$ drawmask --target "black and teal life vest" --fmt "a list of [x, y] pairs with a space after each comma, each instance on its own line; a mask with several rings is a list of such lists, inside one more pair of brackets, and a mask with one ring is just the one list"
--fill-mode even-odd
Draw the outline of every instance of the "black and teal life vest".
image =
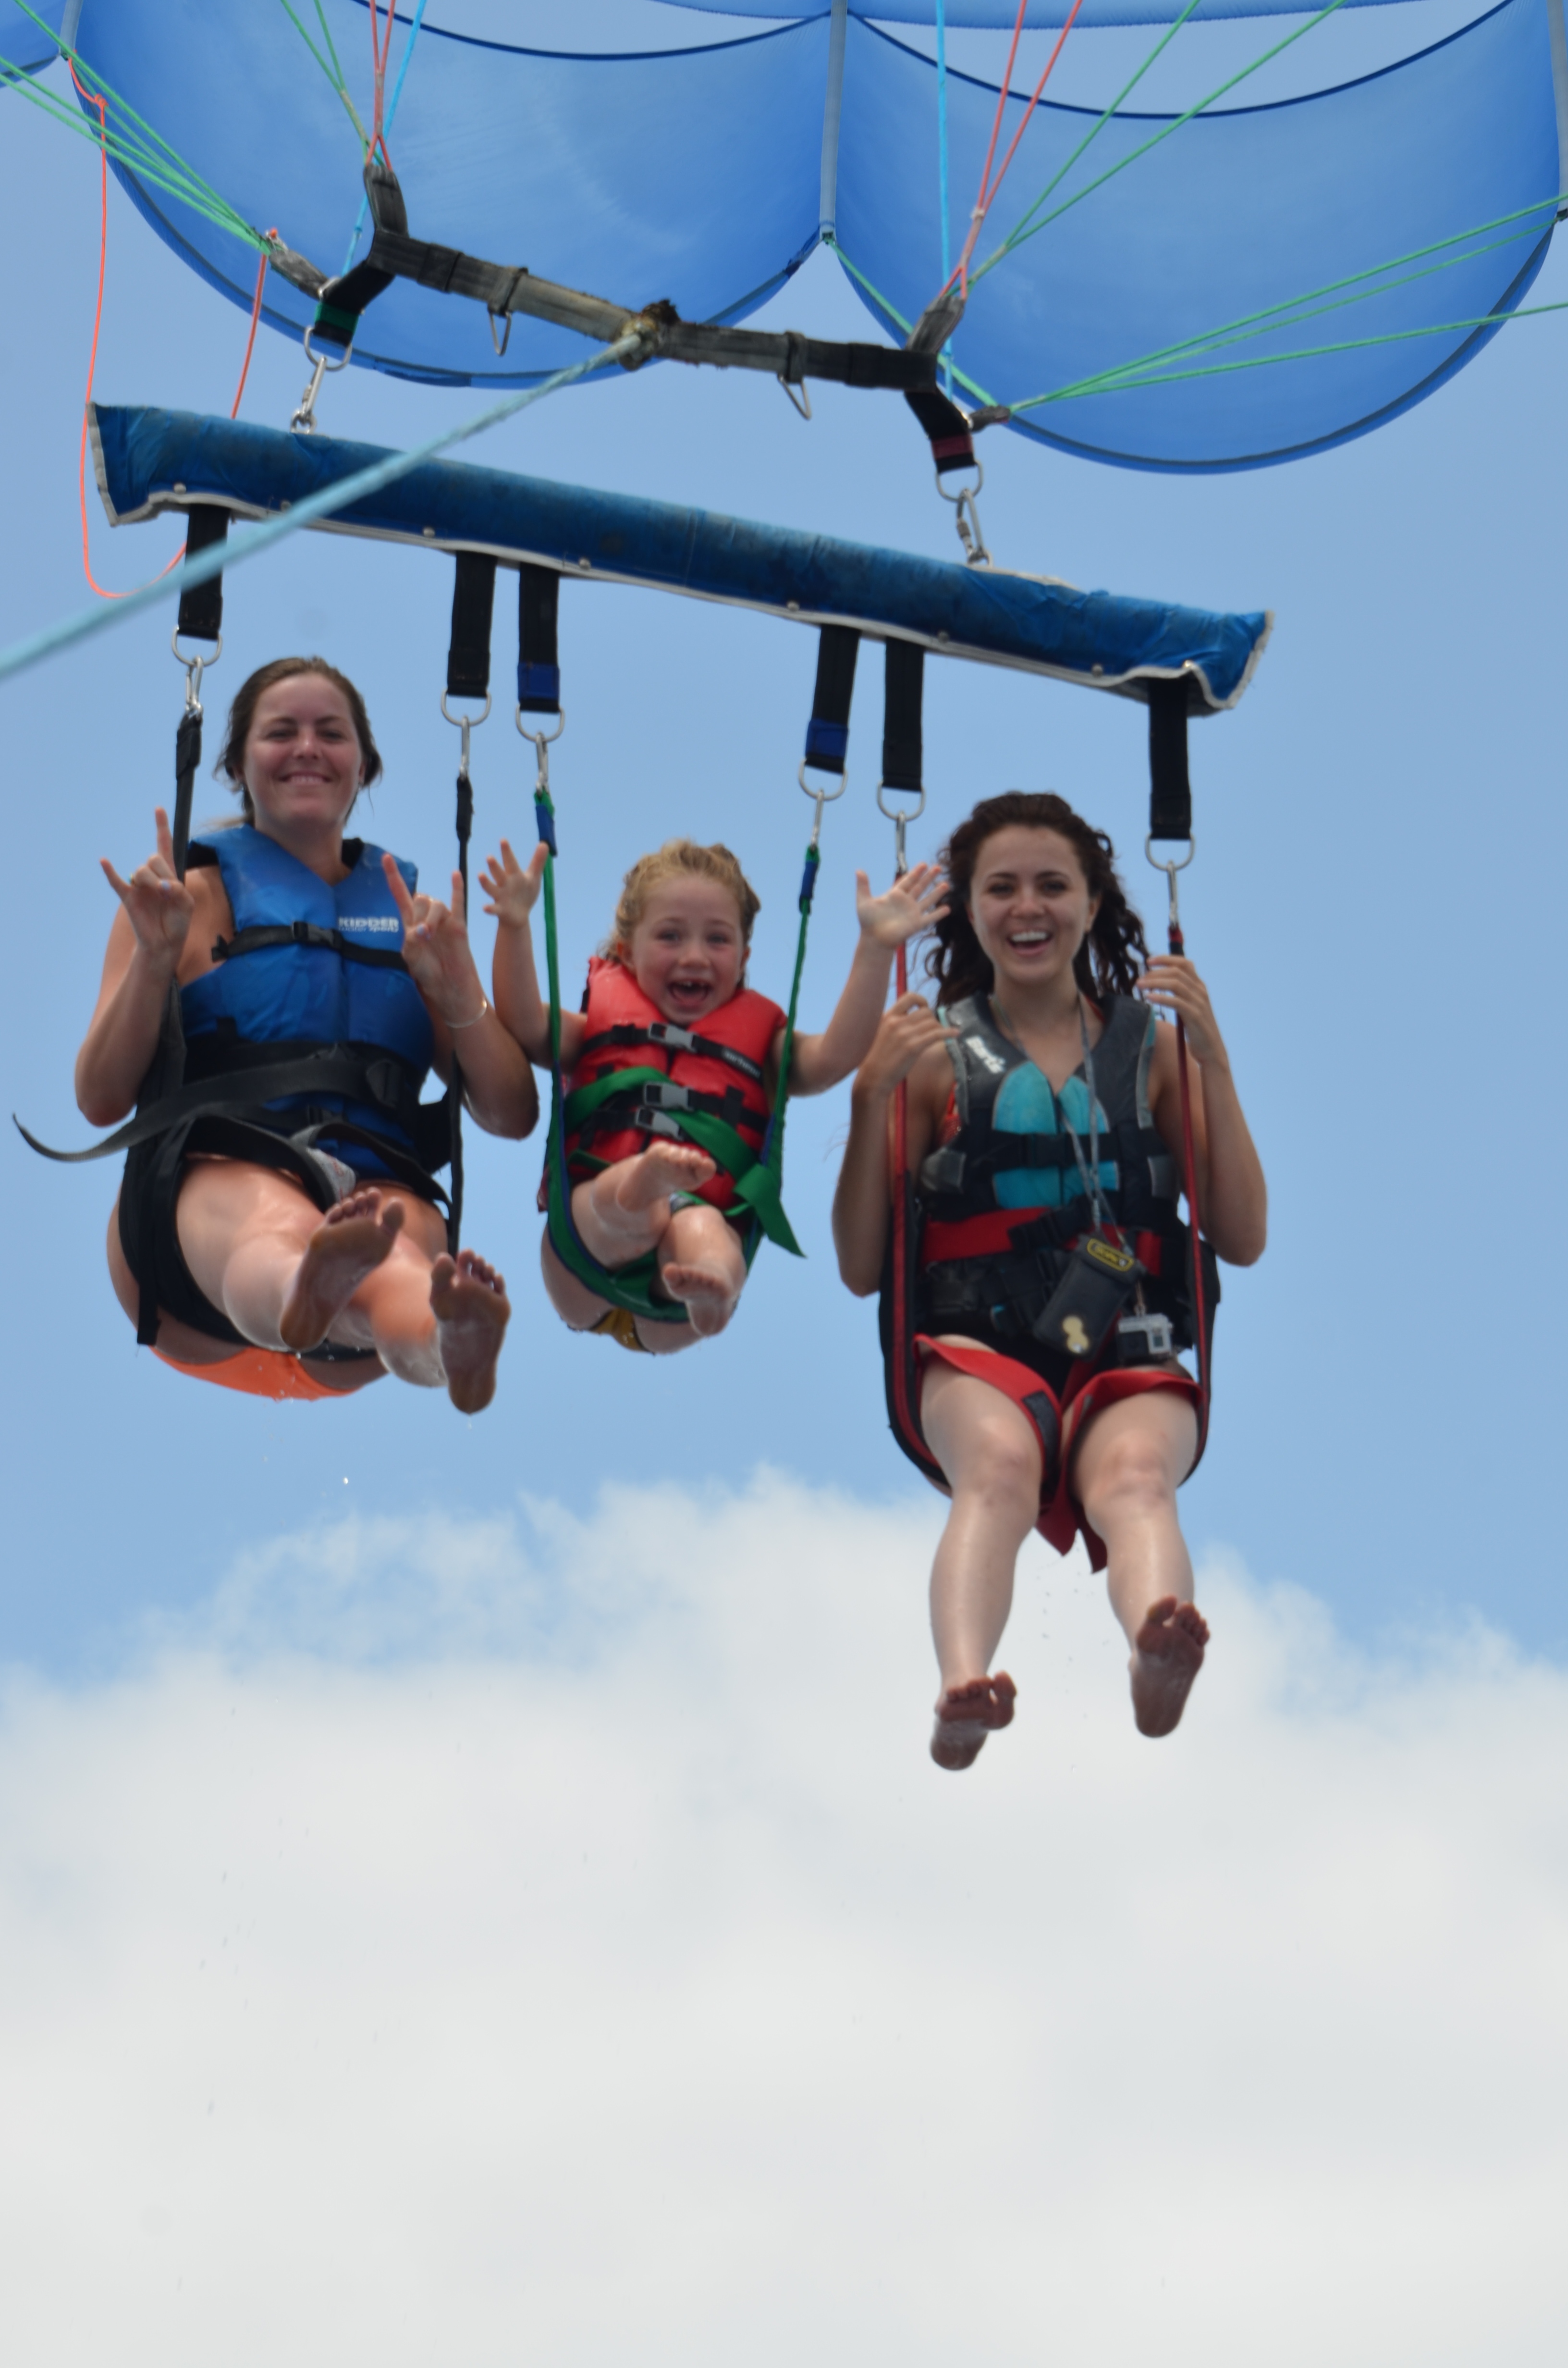
[[946, 1046], [953, 1066], [955, 1132], [923, 1162], [917, 1181], [916, 1324], [919, 1331], [977, 1330], [1001, 1342], [1027, 1338], [1060, 1279], [1073, 1244], [1096, 1230], [1096, 1213], [1087, 1188], [1090, 1158], [1097, 1149], [1097, 1187], [1102, 1216], [1144, 1268], [1142, 1292], [1148, 1312], [1170, 1318], [1177, 1346], [1192, 1346], [1187, 1229], [1177, 1213], [1178, 1166], [1152, 1121], [1147, 1087], [1157, 1027], [1153, 1011], [1133, 997], [1113, 996], [1105, 1004], [1103, 1034], [1093, 1049], [1094, 1108], [1082, 1067], [1057, 1092], [1026, 1053], [996, 1024], [988, 996], [972, 996], [943, 1010], [943, 1022], [958, 1031]]

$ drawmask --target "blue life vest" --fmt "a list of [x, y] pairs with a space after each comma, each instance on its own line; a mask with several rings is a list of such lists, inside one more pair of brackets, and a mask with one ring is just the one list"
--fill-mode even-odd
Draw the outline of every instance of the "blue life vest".
[[[365, 842], [345, 841], [348, 877], [331, 886], [279, 844], [246, 824], [190, 843], [190, 865], [217, 865], [233, 916], [234, 937], [215, 946], [215, 967], [180, 990], [190, 1076], [221, 1071], [224, 1049], [238, 1042], [305, 1048], [342, 1045], [390, 1053], [401, 1066], [408, 1096], [416, 1098], [434, 1054], [433, 1026], [418, 991], [401, 962], [402, 923], [381, 867], [381, 850]], [[325, 1095], [312, 1102], [296, 1096], [268, 1106], [309, 1118], [340, 1114], [403, 1148], [413, 1137], [382, 1109]], [[348, 1137], [322, 1143], [360, 1173], [385, 1173], [372, 1151]], [[412, 894], [418, 880], [415, 867], [399, 860], [398, 869]], [[252, 931], [265, 941], [246, 944]]]

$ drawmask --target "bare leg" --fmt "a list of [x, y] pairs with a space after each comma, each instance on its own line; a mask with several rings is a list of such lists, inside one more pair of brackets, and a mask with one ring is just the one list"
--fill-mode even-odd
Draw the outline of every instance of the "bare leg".
[[437, 1259], [431, 1272], [429, 1304], [436, 1317], [439, 1355], [451, 1403], [470, 1415], [486, 1407], [494, 1395], [497, 1361], [511, 1311], [502, 1275], [474, 1253], [464, 1249], [454, 1258], [445, 1254]]
[[657, 1247], [671, 1223], [670, 1195], [678, 1191], [696, 1191], [716, 1173], [714, 1163], [692, 1145], [653, 1140], [647, 1151], [616, 1163], [573, 1190], [573, 1218], [583, 1242], [595, 1258], [611, 1270], [641, 1258]]
[[1120, 1402], [1092, 1417], [1074, 1453], [1074, 1488], [1092, 1526], [1107, 1543], [1108, 1597], [1131, 1645], [1130, 1671], [1135, 1721], [1141, 1734], [1158, 1737], [1175, 1730], [1203, 1659], [1210, 1630], [1192, 1600], [1192, 1568], [1176, 1514], [1176, 1491], [1191, 1466], [1197, 1449], [1197, 1417], [1187, 1398], [1175, 1392], [1157, 1389]]
[[[388, 1371], [418, 1387], [448, 1387], [455, 1404], [471, 1412], [488, 1402], [509, 1308], [500, 1277], [470, 1252], [455, 1266], [444, 1258], [445, 1228], [433, 1207], [397, 1188], [366, 1188], [323, 1215], [290, 1178], [243, 1162], [194, 1161], [183, 1183], [177, 1212], [181, 1247], [199, 1289], [256, 1346], [299, 1350], [329, 1337], [337, 1345], [375, 1349]], [[455, 1370], [449, 1375], [444, 1355], [449, 1347]]]
[[1017, 1557], [1039, 1514], [1042, 1464], [1039, 1439], [1026, 1416], [998, 1391], [933, 1359], [926, 1373], [921, 1402], [921, 1426], [951, 1488], [952, 1508], [933, 1565], [930, 1593], [932, 1625], [942, 1682], [931, 1754], [944, 1768], [961, 1769], [972, 1764], [988, 1733], [1011, 1722], [1016, 1688], [1006, 1673], [991, 1674], [991, 1664], [1010, 1612]]
[[699, 1337], [710, 1337], [723, 1330], [733, 1316], [746, 1279], [744, 1256], [737, 1234], [720, 1212], [710, 1205], [684, 1206], [673, 1212], [659, 1247], [659, 1282], [664, 1294], [686, 1307], [692, 1328]]

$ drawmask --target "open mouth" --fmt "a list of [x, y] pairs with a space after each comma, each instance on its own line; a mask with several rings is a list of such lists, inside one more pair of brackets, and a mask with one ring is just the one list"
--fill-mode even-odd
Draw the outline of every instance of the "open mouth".
[[1036, 950], [1051, 943], [1053, 933], [1046, 929], [1010, 931], [1006, 939], [1010, 947], [1022, 951]]
[[666, 991], [670, 1003], [677, 1008], [688, 1012], [701, 1009], [710, 998], [711, 984], [705, 980], [677, 980], [669, 981]]

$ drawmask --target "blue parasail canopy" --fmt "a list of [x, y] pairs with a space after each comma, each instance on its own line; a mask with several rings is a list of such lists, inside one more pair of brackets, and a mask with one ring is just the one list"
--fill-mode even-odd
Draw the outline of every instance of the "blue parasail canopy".
[[[504, 562], [540, 564], [583, 581], [634, 584], [765, 611], [799, 623], [854, 625], [870, 638], [908, 641], [939, 655], [966, 657], [1147, 700], [1150, 682], [1185, 677], [1189, 712], [1207, 714], [1236, 704], [1250, 679], [1272, 626], [1267, 613], [1227, 614], [1077, 589], [1055, 580], [945, 563], [645, 499], [582, 489], [471, 464], [427, 462], [322, 523], [326, 529], [449, 552], [487, 552]], [[111, 524], [213, 504], [249, 518], [272, 515], [386, 457], [378, 448], [184, 413], [97, 404], [89, 414], [96, 471]]]
[[[1009, 405], [1013, 428], [1082, 456], [1127, 466], [1185, 472], [1261, 466], [1317, 451], [1389, 421], [1471, 359], [1528, 290], [1545, 256], [1563, 181], [1559, 124], [1568, 128], [1568, 65], [1560, 0], [1504, 0], [1461, 31], [1381, 72], [1295, 100], [1249, 107], [1247, 81], [1190, 118], [1042, 103], [1034, 112], [977, 254], [967, 309], [951, 342], [952, 392], [966, 406]], [[840, 0], [727, 41], [625, 55], [550, 53], [398, 20], [392, 62], [402, 85], [386, 135], [415, 236], [637, 308], [665, 298], [689, 321], [741, 321], [780, 288], [820, 241], [830, 245], [874, 316], [898, 343], [943, 283], [937, 74], [932, 60]], [[372, 120], [366, 0], [287, 9], [277, 0], [80, 0], [77, 38], [85, 76], [106, 88], [119, 176], [158, 234], [239, 305], [253, 302], [258, 232], [272, 230], [327, 274], [364, 253], [360, 126]], [[359, 363], [437, 383], [526, 383], [583, 356], [574, 329], [518, 316], [501, 353], [483, 304], [400, 279], [362, 315], [353, 355]], [[996, 85], [951, 70], [946, 77], [949, 256], [961, 247], [996, 110]], [[295, 335], [312, 318], [312, 301], [272, 270], [263, 317]], [[1011, 24], [1006, 0], [949, 0], [949, 24]], [[1144, 0], [1088, 0], [1103, 23], [1142, 12]], [[1003, 145], [1025, 120], [1027, 92], [1006, 103]], [[342, 85], [305, 31], [325, 23]], [[930, 0], [875, 11], [929, 24]], [[672, 11], [645, 0], [651, 26], [667, 35]], [[1033, 21], [1059, 21], [1059, 0], [1038, 0]], [[1238, 0], [1199, 0], [1202, 16], [1231, 14]], [[159, 139], [198, 178], [171, 176]], [[1174, 17], [1174, 0], [1147, 0], [1151, 16]]]

